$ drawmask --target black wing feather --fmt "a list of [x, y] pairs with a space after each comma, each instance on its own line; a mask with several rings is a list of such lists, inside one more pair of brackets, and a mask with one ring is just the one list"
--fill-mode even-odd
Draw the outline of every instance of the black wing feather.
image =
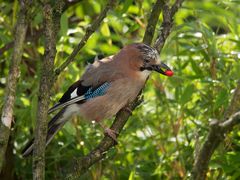
[[77, 88], [77, 95], [80, 96], [84, 95], [88, 90], [91, 86], [83, 86], [82, 84], [82, 80], [80, 80], [71, 85], [68, 89], [63, 95], [60, 99], [59, 102], [62, 103], [66, 102], [71, 99], [71, 95], [76, 88]]
[[[85, 102], [87, 100], [84, 97], [88, 91], [89, 90], [91, 89], [91, 92], [93, 92], [99, 88], [103, 85], [104, 85], [104, 83], [94, 87], [92, 86], [86, 86], [82, 85], [83, 80], [80, 80], [76, 82], [71, 86], [68, 89], [63, 95], [60, 99], [59, 101], [60, 102], [56, 104], [51, 108], [50, 108], [48, 112], [49, 114], [60, 108], [64, 107], [74, 102], [74, 103], [81, 104]], [[71, 97], [72, 93], [76, 90], [77, 90], [76, 93], [77, 97]], [[101, 90], [100, 91], [101, 93]]]

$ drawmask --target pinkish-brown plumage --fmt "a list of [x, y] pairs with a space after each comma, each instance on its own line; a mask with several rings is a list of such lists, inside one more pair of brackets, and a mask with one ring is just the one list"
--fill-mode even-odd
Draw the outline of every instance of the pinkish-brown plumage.
[[[120, 50], [118, 54], [96, 61], [92, 64], [88, 65], [85, 72], [82, 76], [80, 80], [73, 84], [62, 97], [56, 105], [49, 110], [49, 114], [57, 109], [61, 109], [51, 120], [48, 125], [47, 145], [53, 137], [71, 117], [74, 114], [78, 114], [88, 121], [95, 121], [99, 123], [103, 120], [113, 117], [116, 113], [130, 102], [134, 100], [144, 85], [151, 71], [156, 71], [165, 75], [165, 71], [161, 68], [167, 69], [168, 73], [170, 70], [166, 65], [160, 62], [157, 51], [149, 46], [144, 44], [139, 43], [126, 46]], [[29, 155], [32, 151], [33, 146], [31, 141], [23, 151], [23, 156]], [[113, 130], [107, 129], [107, 133], [114, 139], [115, 139]]]
[[116, 55], [110, 58], [106, 58], [98, 61], [95, 61], [83, 75], [81, 79], [83, 85], [88, 86], [93, 84], [96, 85], [101, 84], [104, 82], [110, 82], [110, 87], [107, 91], [105, 95], [94, 98], [81, 105], [80, 112], [79, 114], [88, 120], [94, 120], [99, 121], [110, 118], [113, 116], [122, 108], [128, 103], [134, 100], [139, 92], [142, 88], [149, 74], [142, 74], [142, 72], [139, 72], [139, 68], [143, 65], [143, 61], [139, 60], [139, 50], [132, 46], [126, 46]]

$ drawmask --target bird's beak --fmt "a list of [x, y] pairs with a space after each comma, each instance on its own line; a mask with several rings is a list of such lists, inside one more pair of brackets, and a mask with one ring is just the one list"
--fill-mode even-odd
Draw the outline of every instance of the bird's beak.
[[173, 72], [166, 64], [162, 63], [158, 65], [152, 65], [151, 69], [152, 67], [152, 71], [153, 70], [167, 76], [173, 76], [174, 73]]

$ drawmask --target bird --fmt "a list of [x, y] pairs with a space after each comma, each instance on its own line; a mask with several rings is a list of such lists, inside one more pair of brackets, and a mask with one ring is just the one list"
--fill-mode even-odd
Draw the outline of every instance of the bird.
[[[169, 67], [160, 60], [158, 52], [155, 48], [143, 43], [134, 43], [123, 47], [116, 55], [110, 56], [99, 60], [95, 60], [92, 64], [88, 64], [80, 80], [71, 85], [59, 100], [48, 112], [50, 114], [58, 110], [60, 111], [48, 122], [48, 130], [46, 140], [46, 146], [48, 145], [55, 135], [73, 115], [79, 115], [84, 119], [90, 121], [94, 121], [104, 128], [104, 132], [115, 141], [117, 141], [115, 131], [109, 128], [105, 127], [102, 121], [110, 118], [117, 114], [117, 112], [135, 99], [144, 86], [146, 81], [153, 70], [166, 76], [172, 76], [173, 72]], [[34, 138], [25, 147], [22, 152], [23, 157], [26, 157], [32, 154]]]

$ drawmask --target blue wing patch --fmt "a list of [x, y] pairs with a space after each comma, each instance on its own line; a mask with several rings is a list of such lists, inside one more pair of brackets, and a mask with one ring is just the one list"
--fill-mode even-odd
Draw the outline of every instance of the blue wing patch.
[[86, 100], [97, 97], [97, 96], [101, 96], [104, 95], [110, 86], [110, 83], [106, 82], [100, 86], [99, 87], [95, 89], [91, 87], [84, 95], [84, 97]]
[[[74, 103], [76, 103], [80, 104], [85, 102], [85, 100], [86, 100], [100, 96], [104, 95], [110, 86], [110, 83], [106, 82], [103, 84], [97, 87], [86, 87], [78, 84], [82, 82], [79, 81], [69, 88], [68, 90], [63, 96], [58, 103], [51, 108], [49, 109], [48, 113], [51, 113], [56, 110], [60, 108], [62, 108]], [[78, 96], [71, 99], [71, 94], [79, 85], [80, 87], [77, 91], [77, 94]], [[82, 95], [79, 95], [79, 91], [80, 93]], [[84, 90], [85, 92], [85, 93], [83, 92]], [[75, 87], [76, 85], [77, 87]]]

